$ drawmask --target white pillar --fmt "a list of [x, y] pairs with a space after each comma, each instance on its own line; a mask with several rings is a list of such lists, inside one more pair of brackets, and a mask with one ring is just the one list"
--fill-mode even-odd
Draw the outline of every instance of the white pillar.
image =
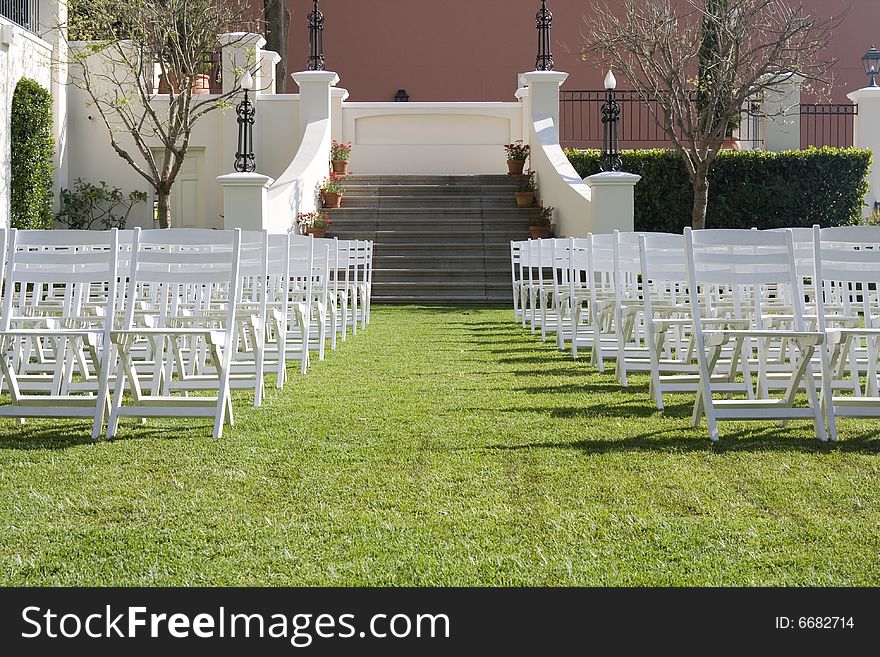
[[267, 41], [260, 35], [254, 33], [236, 32], [220, 35], [219, 40], [222, 53], [222, 93], [229, 93], [236, 87], [242, 71], [246, 69], [251, 71], [254, 81], [254, 90], [262, 89], [265, 85], [260, 64], [262, 56], [260, 51]]
[[340, 142], [345, 142], [351, 139], [345, 134], [345, 128], [343, 122], [342, 108], [344, 101], [348, 99], [350, 93], [345, 89], [336, 87], [331, 89], [331, 134], [332, 138]]
[[331, 90], [339, 81], [339, 77], [335, 72], [327, 71], [302, 71], [291, 74], [300, 89], [299, 118], [300, 134], [303, 134], [308, 123], [325, 119], [331, 119]]
[[276, 52], [262, 49], [259, 69], [262, 83], [259, 87], [255, 86], [255, 92], [261, 94], [276, 94], [276, 66], [281, 60], [281, 56]]
[[520, 75], [520, 80], [529, 90], [529, 102], [531, 117], [551, 117], [555, 126], [559, 126], [559, 89], [569, 76], [567, 73], [550, 71], [532, 71]]
[[272, 178], [258, 173], [230, 173], [216, 178], [223, 191], [223, 229], [240, 228], [247, 230], [262, 230], [266, 224], [268, 216], [267, 207], [267, 188], [274, 182]]
[[798, 74], [790, 74], [779, 82], [774, 88], [765, 91], [761, 111], [763, 116], [760, 121], [761, 128], [760, 133], [763, 138], [763, 149], [777, 153], [784, 150], [800, 150], [800, 109], [801, 89], [804, 77]]
[[880, 87], [866, 87], [848, 94], [848, 98], [858, 105], [858, 113], [854, 118], [854, 127], [853, 131], [854, 147], [871, 150], [873, 154], [871, 167], [869, 172], [868, 179], [870, 186], [865, 198], [865, 207], [863, 211], [865, 215], [870, 214], [876, 203], [880, 203], [880, 164], [878, 160], [880, 156]]
[[639, 175], [623, 172], [604, 172], [590, 176], [585, 179], [591, 187], [591, 200], [593, 212], [593, 220], [592, 233], [609, 233], [615, 230], [630, 231], [634, 230], [634, 188], [640, 179]]
[[53, 102], [53, 135], [55, 139], [55, 150], [54, 163], [55, 169], [53, 190], [56, 211], [60, 203], [60, 189], [70, 187], [67, 150], [68, 63], [69, 59], [67, 34], [68, 12], [68, 0], [40, 0], [39, 5], [41, 37], [53, 46], [52, 60], [51, 91]]

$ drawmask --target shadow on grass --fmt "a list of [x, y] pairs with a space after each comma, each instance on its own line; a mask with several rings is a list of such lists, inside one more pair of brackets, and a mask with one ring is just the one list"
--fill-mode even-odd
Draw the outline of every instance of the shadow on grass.
[[37, 450], [60, 450], [106, 442], [152, 439], [175, 440], [191, 437], [193, 431], [204, 431], [207, 436], [211, 436], [213, 423], [207, 423], [172, 429], [166, 426], [154, 425], [141, 426], [134, 421], [121, 421], [116, 437], [108, 441], [103, 435], [97, 440], [91, 440], [91, 421], [79, 423], [69, 421], [59, 427], [57, 419], [29, 419], [24, 426], [15, 426], [9, 425], [0, 430], [0, 450], [9, 449], [30, 451]]
[[610, 404], [599, 404], [575, 406], [550, 407], [546, 406], [509, 408], [469, 408], [470, 411], [495, 412], [505, 414], [529, 413], [546, 415], [554, 419], [565, 419], [640, 418], [659, 417], [670, 418], [688, 418], [692, 415], [693, 403], [667, 404], [663, 411], [659, 411], [648, 402], [639, 399], [631, 401], [617, 402]]
[[[588, 454], [601, 454], [621, 452], [709, 452], [719, 454], [745, 452], [785, 452], [819, 454], [838, 452], [875, 455], [880, 454], [880, 431], [873, 431], [856, 435], [834, 443], [824, 443], [813, 437], [804, 437], [802, 428], [763, 427], [730, 432], [725, 432], [721, 426], [721, 440], [713, 443], [705, 432], [702, 437], [681, 437], [682, 429], [671, 429], [642, 434], [614, 440], [598, 439], [589, 439], [564, 442], [549, 441], [528, 443], [517, 445], [493, 445], [479, 449], [498, 451], [514, 451], [536, 449], [556, 449], [581, 451]], [[695, 432], [702, 430], [688, 427], [686, 431]], [[677, 434], [672, 436], [663, 434]]]
[[643, 395], [642, 403], [651, 403], [645, 399], [648, 393], [648, 385], [631, 385], [627, 388], [622, 387], [616, 382], [605, 383], [586, 382], [555, 385], [531, 386], [514, 388], [514, 391], [531, 395], [554, 394], [615, 393], [627, 392], [631, 394]]

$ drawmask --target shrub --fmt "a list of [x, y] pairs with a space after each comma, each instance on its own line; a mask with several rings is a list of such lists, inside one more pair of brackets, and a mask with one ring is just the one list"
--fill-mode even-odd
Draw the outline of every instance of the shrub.
[[133, 191], [126, 195], [117, 187], [110, 188], [105, 181], [100, 181], [99, 187], [78, 178], [75, 182], [75, 189], [61, 189], [61, 207], [56, 217], [57, 221], [72, 229], [89, 229], [96, 227], [103, 229], [117, 228], [124, 229], [129, 215], [136, 204], [147, 200], [147, 193], [140, 191]]
[[47, 229], [53, 227], [53, 166], [54, 144], [52, 125], [52, 99], [50, 93], [34, 80], [22, 78], [15, 88], [12, 101], [10, 141], [11, 145], [11, 200], [10, 227], [25, 229]]
[[[867, 176], [871, 160], [870, 151], [855, 149], [811, 148], [806, 150], [777, 153], [766, 151], [722, 151], [710, 171], [710, 184], [706, 228], [770, 228], [820, 225], [837, 226], [859, 222], [868, 185]], [[623, 170], [641, 175], [642, 179], [635, 188], [635, 230], [680, 233], [691, 221], [693, 193], [681, 155], [675, 150], [655, 149], [622, 151]], [[566, 149], [566, 154], [579, 175], [585, 177], [599, 172], [600, 150]]]

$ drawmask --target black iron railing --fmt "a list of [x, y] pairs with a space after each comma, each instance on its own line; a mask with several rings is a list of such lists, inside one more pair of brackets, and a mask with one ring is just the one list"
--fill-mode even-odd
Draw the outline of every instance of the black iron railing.
[[[563, 146], [582, 148], [601, 148], [603, 139], [602, 108], [607, 92], [603, 90], [561, 90], [560, 95], [560, 140]], [[671, 148], [674, 142], [658, 124], [652, 109], [662, 118], [662, 112], [657, 101], [644, 101], [635, 90], [616, 90], [615, 99], [620, 106], [620, 117], [618, 125], [618, 136], [620, 149], [651, 148]], [[763, 142], [760, 133], [760, 118], [757, 106], [753, 105], [742, 111], [740, 124], [735, 136], [743, 148], [759, 148]], [[692, 92], [690, 101], [696, 103], [696, 93]]]
[[837, 104], [800, 104], [800, 127], [801, 131], [800, 140], [802, 149], [811, 146], [851, 147], [853, 143], [854, 118], [858, 113], [858, 105], [847, 103]]
[[14, 22], [33, 33], [37, 34], [39, 26], [39, 0], [0, 0], [0, 15]]

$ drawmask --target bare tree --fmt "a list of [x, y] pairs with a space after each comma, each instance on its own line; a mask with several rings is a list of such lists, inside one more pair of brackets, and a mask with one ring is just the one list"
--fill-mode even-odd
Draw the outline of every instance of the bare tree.
[[[213, 53], [218, 52], [218, 35], [240, 30], [249, 22], [247, 0], [91, 0], [81, 4], [88, 10], [71, 15], [71, 35], [89, 39], [83, 48], [72, 49], [73, 84], [84, 90], [93, 108], [107, 128], [113, 150], [155, 189], [159, 225], [165, 229], [172, 226], [170, 198], [173, 185], [184, 161], [194, 127], [201, 118], [213, 111], [229, 107], [232, 97], [240, 91], [237, 79], [233, 89], [224, 94], [192, 94], [194, 84], [214, 68]], [[153, 80], [157, 68], [163, 85], [159, 94], [154, 88]], [[236, 78], [243, 74], [245, 68], [236, 68]], [[162, 154], [158, 156], [152, 148], [157, 143]], [[254, 65], [250, 62], [241, 62], [240, 67]]]
[[746, 101], [779, 90], [794, 73], [810, 81], [825, 83], [833, 60], [824, 58], [824, 52], [841, 17], [822, 19], [806, 15], [802, 7], [777, 0], [626, 0], [616, 11], [605, 2], [598, 6], [582, 31], [582, 58], [596, 57], [603, 64], [621, 72], [646, 104], [657, 122], [682, 155], [694, 192], [692, 224], [695, 229], [705, 228], [709, 186], [708, 175], [729, 125], [737, 120]]

